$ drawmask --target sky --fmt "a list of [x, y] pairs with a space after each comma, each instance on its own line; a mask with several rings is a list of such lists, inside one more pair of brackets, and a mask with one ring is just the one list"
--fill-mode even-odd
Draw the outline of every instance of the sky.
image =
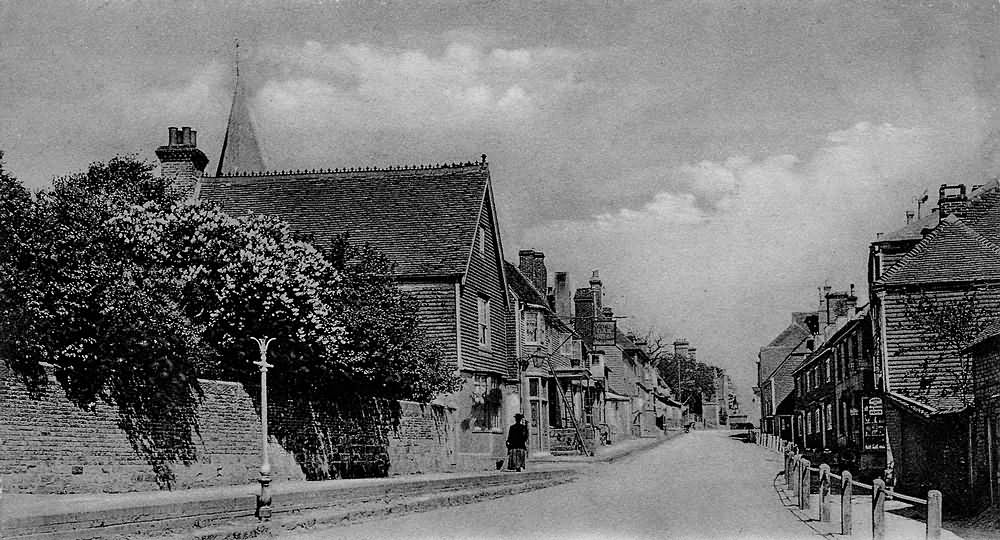
[[928, 189], [932, 207], [941, 183], [980, 184], [1000, 172], [1000, 3], [995, 1], [857, 2], [682, 2], [348, 2], [124, 2], [108, 0], [72, 3], [11, 1], [0, 4], [0, 143], [7, 169], [33, 188], [114, 155], [133, 153], [151, 161], [169, 126], [192, 126], [213, 167], [218, 158], [233, 88], [234, 40], [240, 40], [240, 73], [250, 90], [254, 119], [267, 166], [274, 169], [465, 162], [488, 154], [506, 256], [515, 263], [519, 248], [544, 251], [549, 271], [568, 271], [574, 286], [586, 285], [592, 270], [599, 269], [610, 304], [628, 329], [688, 340], [699, 349], [699, 359], [726, 368], [738, 386], [751, 387], [757, 351], [790, 323], [790, 312], [815, 309], [823, 284], [840, 291], [855, 283], [864, 304], [867, 250], [876, 233], [901, 228], [915, 198]]

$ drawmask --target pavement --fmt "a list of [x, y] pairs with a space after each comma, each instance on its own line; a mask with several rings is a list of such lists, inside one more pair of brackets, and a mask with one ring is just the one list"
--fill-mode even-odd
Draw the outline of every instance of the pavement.
[[209, 539], [274, 537], [278, 530], [313, 528], [326, 523], [340, 523], [394, 513], [420, 511], [504, 496], [572, 481], [580, 471], [595, 463], [609, 463], [660, 444], [680, 432], [672, 432], [666, 437], [627, 440], [615, 445], [597, 448], [594, 456], [541, 456], [529, 459], [528, 470], [522, 474], [499, 471], [468, 473], [443, 473], [320, 482], [283, 482], [272, 484], [275, 517], [270, 526], [261, 526], [253, 515], [259, 488], [256, 484], [183, 490], [110, 494], [75, 494], [53, 495], [3, 494], [0, 506], [0, 537], [54, 540], [60, 538], [139, 538], [154, 534], [174, 533], [179, 538], [202, 538]]
[[589, 464], [587, 471], [572, 482], [498, 499], [397, 517], [383, 516], [376, 520], [337, 527], [288, 532], [279, 538], [291, 540], [432, 539], [662, 539], [698, 540], [709, 539], [776, 540], [821, 538], [814, 530], [784, 507], [771, 485], [782, 466], [780, 456], [768, 450], [736, 439], [731, 431], [695, 431], [614, 460]]
[[[872, 539], [872, 497], [868, 494], [855, 494], [852, 498], [852, 526], [850, 535], [842, 535], [841, 502], [839, 494], [830, 497], [830, 522], [819, 521], [819, 494], [814, 493], [810, 497], [810, 509], [800, 510], [796, 499], [792, 491], [787, 489], [783, 472], [780, 476], [776, 476], [773, 485], [778, 497], [785, 507], [819, 536], [831, 539], [846, 539], [868, 540]], [[886, 529], [885, 540], [919, 540], [926, 538], [926, 523], [900, 515], [896, 512], [904, 513], [913, 506], [900, 500], [887, 500], [885, 504], [886, 516], [885, 521]], [[945, 528], [941, 532], [940, 540], [963, 540], [963, 538]]]

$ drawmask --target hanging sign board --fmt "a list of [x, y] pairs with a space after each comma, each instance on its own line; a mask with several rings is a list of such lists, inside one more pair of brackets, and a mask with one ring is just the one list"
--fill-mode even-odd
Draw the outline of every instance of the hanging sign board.
[[593, 331], [594, 345], [615, 345], [616, 329], [616, 320], [612, 319], [598, 319], [594, 321]]
[[886, 449], [886, 433], [883, 400], [878, 397], [866, 397], [862, 399], [862, 411], [863, 445], [865, 450], [882, 450]]

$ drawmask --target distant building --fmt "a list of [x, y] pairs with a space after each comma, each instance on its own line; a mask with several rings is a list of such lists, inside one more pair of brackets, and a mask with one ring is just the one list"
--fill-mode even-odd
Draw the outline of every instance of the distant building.
[[850, 311], [825, 329], [822, 339], [813, 352], [794, 372], [796, 395], [797, 437], [794, 441], [802, 447], [834, 453], [838, 462], [858, 475], [868, 479], [881, 476], [886, 464], [884, 401], [882, 394], [875, 386], [875, 369], [871, 331], [872, 325], [867, 307], [855, 311], [853, 304], [848, 304]]
[[758, 394], [760, 405], [760, 427], [764, 432], [781, 436], [787, 440], [792, 440], [795, 434], [794, 383], [792, 373], [811, 352], [815, 345], [814, 335], [819, 331], [819, 315], [815, 312], [793, 312], [790, 324], [767, 345], [760, 349], [757, 365], [758, 377]]

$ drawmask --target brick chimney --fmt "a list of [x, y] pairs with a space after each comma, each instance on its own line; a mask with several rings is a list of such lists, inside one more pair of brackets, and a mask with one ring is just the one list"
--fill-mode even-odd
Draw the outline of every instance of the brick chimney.
[[946, 184], [942, 184], [939, 190], [938, 213], [941, 219], [953, 214], [962, 219], [969, 207], [970, 203], [966, 195], [966, 186], [963, 184], [950, 185]]
[[575, 291], [574, 299], [575, 311], [574, 328], [586, 342], [591, 342], [593, 337], [593, 318], [598, 314], [595, 304], [593, 290], [590, 288], [580, 288]]
[[557, 315], [567, 321], [571, 321], [575, 313], [570, 280], [567, 272], [555, 272], [554, 295], [554, 309]]
[[595, 312], [600, 312], [603, 306], [603, 289], [602, 282], [599, 276], [599, 271], [595, 269], [589, 282], [594, 297], [595, 307]]
[[688, 352], [689, 342], [684, 339], [678, 339], [673, 342], [674, 351], [675, 355], [683, 357], [688, 357]]
[[197, 132], [189, 127], [176, 128], [171, 126], [168, 130], [168, 144], [157, 148], [155, 152], [161, 164], [161, 175], [165, 178], [172, 180], [175, 189], [181, 190], [197, 199], [201, 176], [202, 177], [209, 158], [197, 147]]
[[825, 324], [834, 324], [839, 317], [847, 317], [851, 318], [855, 315], [857, 303], [857, 298], [854, 292], [854, 285], [851, 283], [850, 292], [844, 291], [827, 292], [825, 296]]
[[545, 266], [543, 253], [528, 249], [519, 251], [519, 269], [538, 291], [545, 297], [548, 291], [547, 280], [547, 270]]
[[690, 347], [688, 350], [688, 355], [692, 363], [698, 362], [697, 361], [697, 348], [695, 347]]

